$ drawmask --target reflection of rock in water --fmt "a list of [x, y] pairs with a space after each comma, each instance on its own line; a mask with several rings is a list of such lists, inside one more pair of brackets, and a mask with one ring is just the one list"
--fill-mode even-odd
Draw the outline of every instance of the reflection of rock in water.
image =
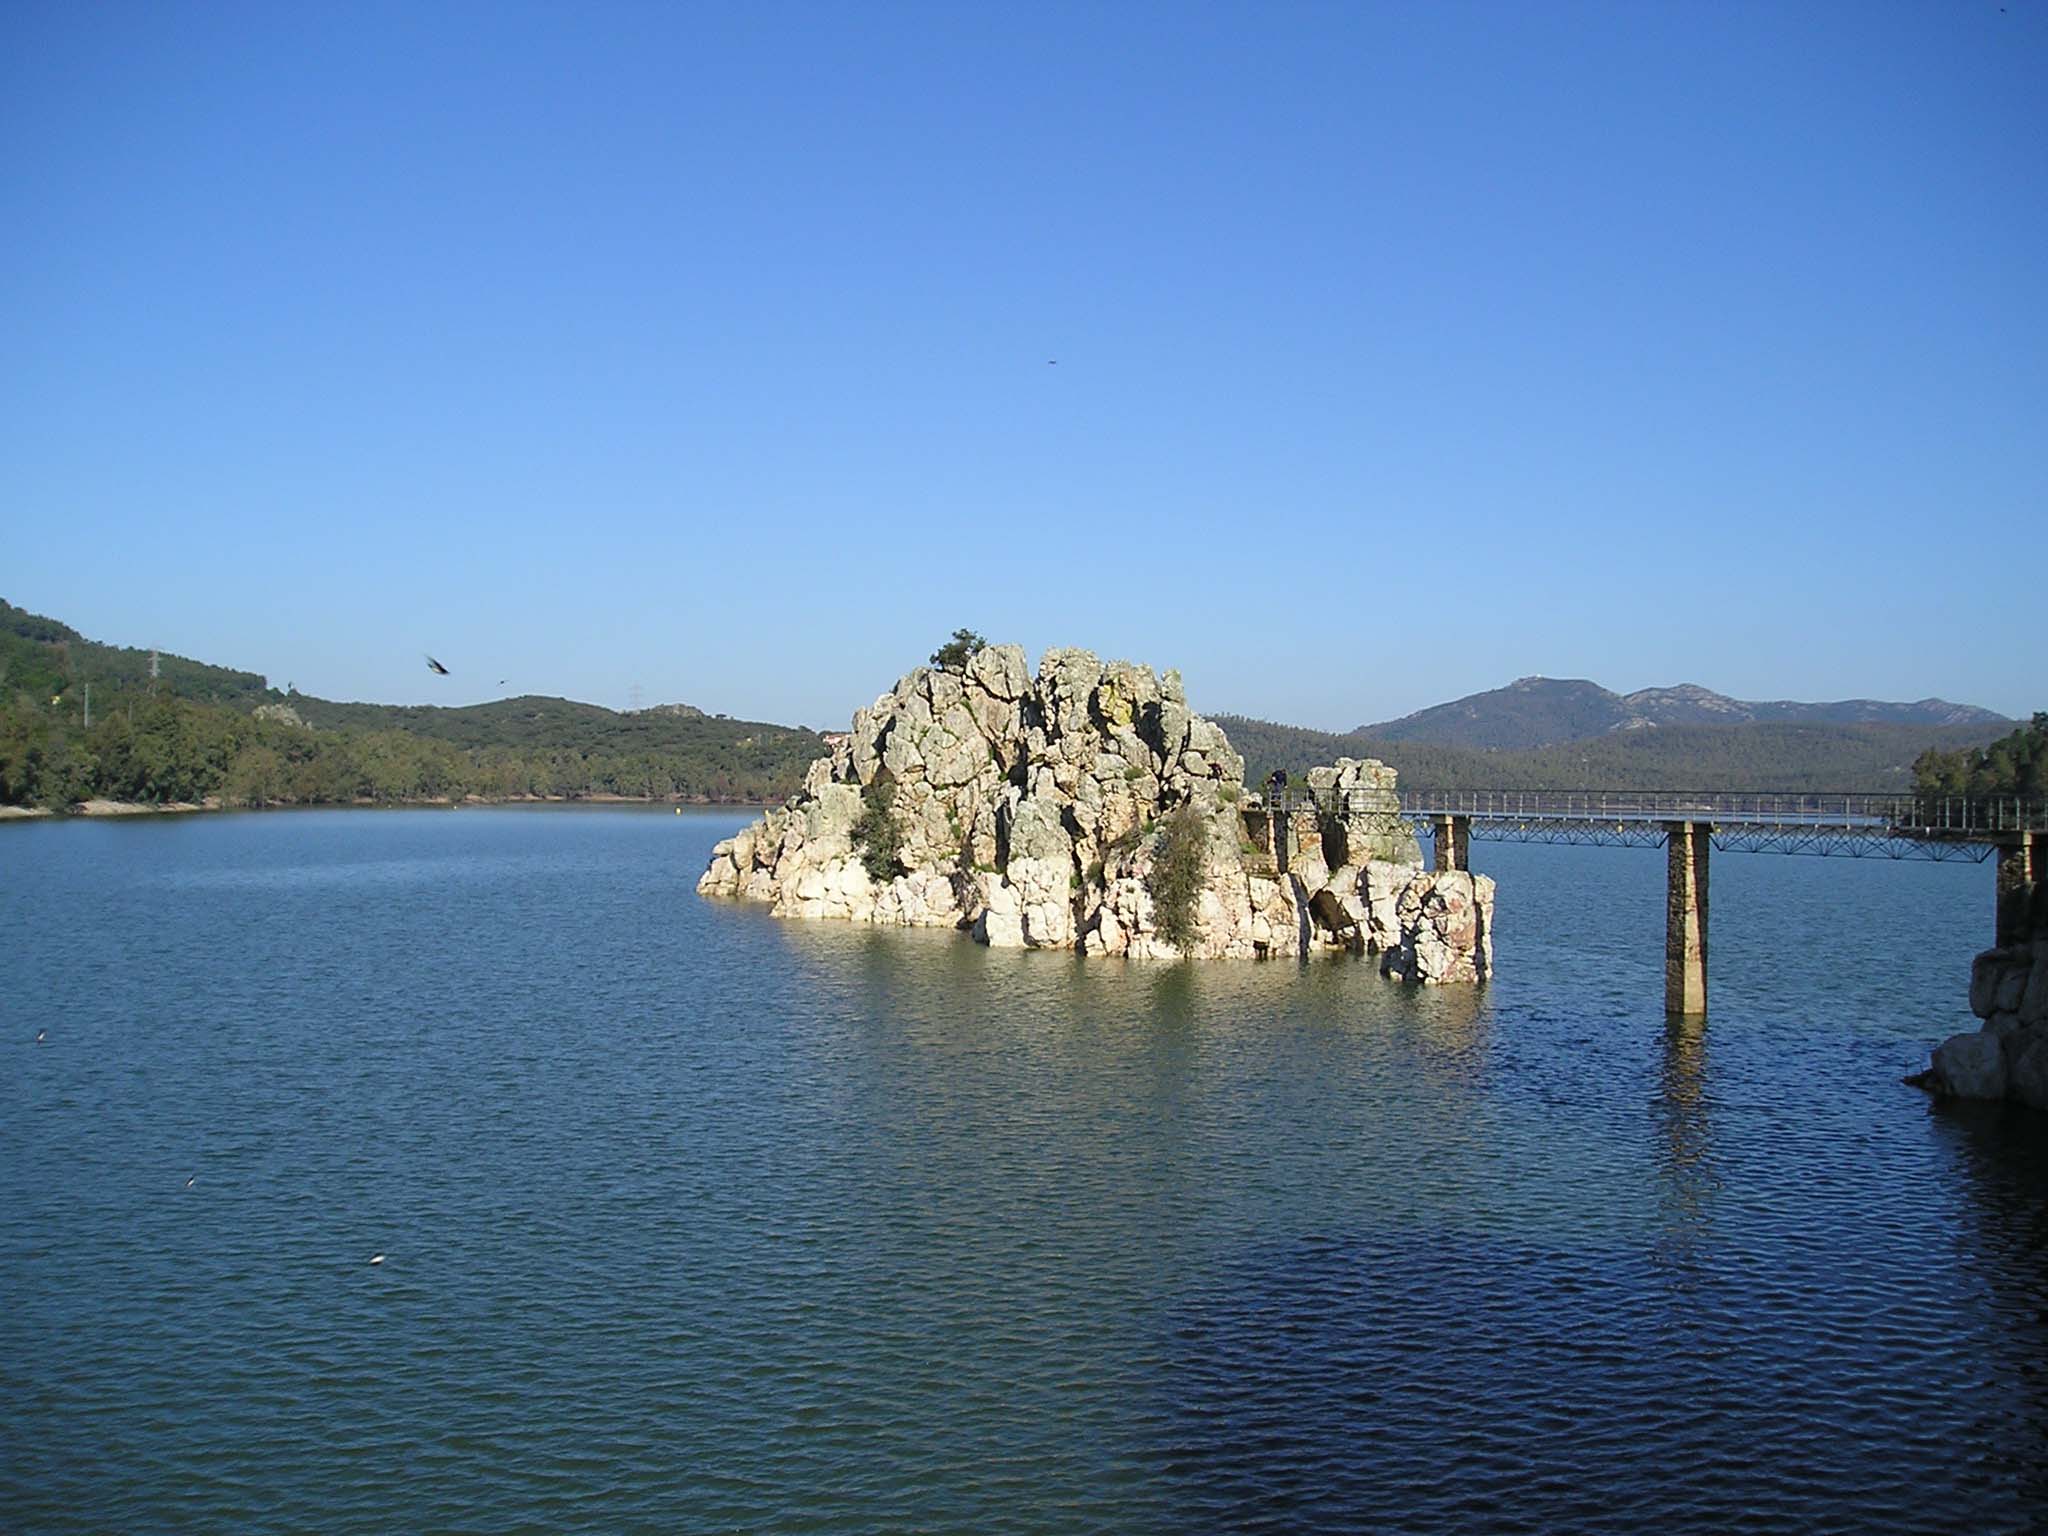
[[1712, 1131], [1708, 1093], [1706, 1023], [1701, 1016], [1669, 1015], [1666, 1022], [1659, 1096], [1655, 1107], [1661, 1133], [1660, 1168], [1660, 1209], [1664, 1224], [1657, 1244], [1660, 1258], [1681, 1269], [1691, 1266], [1703, 1242], [1711, 1236], [1710, 1219], [1720, 1180], [1713, 1163]]
[[1972, 1357], [1989, 1363], [1995, 1381], [1986, 1384], [1987, 1412], [2016, 1396], [2026, 1405], [2014, 1418], [2031, 1428], [2035, 1455], [1994, 1458], [1994, 1468], [2015, 1481], [2037, 1514], [2048, 1509], [2048, 1377], [2042, 1366], [2048, 1359], [2048, 1116], [2018, 1106], [1966, 1102], [1934, 1103], [1929, 1116], [1938, 1136], [1949, 1146], [1970, 1197], [1963, 1207], [1967, 1224], [1960, 1237], [1970, 1263], [1985, 1279], [1985, 1304], [2013, 1341], [1998, 1351], [1975, 1351]]
[[1983, 1263], [2012, 1270], [2011, 1278], [2048, 1296], [2048, 1118], [2023, 1109], [1961, 1102], [1936, 1104], [1932, 1109], [1934, 1122], [1951, 1148], [1975, 1198], [1974, 1213], [1980, 1218]]
[[1411, 1013], [1427, 1051], [1420, 1059], [1434, 1081], [1474, 1091], [1483, 1085], [1487, 1064], [1489, 1005], [1479, 992], [1463, 989], [1438, 989], [1414, 995]]

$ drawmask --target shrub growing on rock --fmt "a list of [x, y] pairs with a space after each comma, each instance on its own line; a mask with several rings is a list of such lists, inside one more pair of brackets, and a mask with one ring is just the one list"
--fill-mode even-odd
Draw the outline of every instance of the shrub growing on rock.
[[929, 658], [931, 664], [944, 668], [963, 669], [970, 658], [989, 644], [983, 636], [963, 628], [955, 631], [950, 641], [938, 648]]
[[1190, 804], [1171, 813], [1162, 822], [1152, 864], [1146, 876], [1146, 888], [1153, 902], [1155, 927], [1160, 936], [1185, 953], [1196, 941], [1196, 906], [1205, 883], [1208, 852], [1208, 831], [1201, 814]]
[[879, 884], [886, 884], [905, 872], [901, 859], [902, 834], [892, 814], [895, 786], [892, 782], [877, 778], [862, 790], [863, 811], [852, 827], [852, 840], [860, 852], [861, 861], [870, 878]]

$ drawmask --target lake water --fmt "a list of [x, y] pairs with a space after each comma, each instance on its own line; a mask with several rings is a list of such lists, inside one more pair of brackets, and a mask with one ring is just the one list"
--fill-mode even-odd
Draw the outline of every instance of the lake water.
[[1941, 1111], [1897, 1080], [1967, 1018], [1967, 962], [1990, 932], [1988, 867], [1725, 854], [1713, 864], [1712, 1014], [1702, 1028], [1661, 1014], [1662, 853], [1474, 844], [1474, 864], [1500, 878], [1498, 980], [1485, 991], [1406, 992], [1357, 962], [1148, 965], [985, 950], [955, 935], [791, 924], [693, 895], [710, 846], [740, 815], [522, 809], [288, 813], [0, 827], [0, 1519], [6, 1531], [940, 1532], [2018, 1530], [2048, 1519], [2048, 1157], [2039, 1116]]

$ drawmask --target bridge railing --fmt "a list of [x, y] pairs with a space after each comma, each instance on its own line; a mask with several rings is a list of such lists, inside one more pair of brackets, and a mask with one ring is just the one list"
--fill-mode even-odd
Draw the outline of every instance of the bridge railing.
[[1989, 833], [2002, 834], [2048, 831], [2048, 804], [2015, 798], [1976, 799], [1928, 796], [1912, 797], [1893, 824], [1902, 828], [1913, 828], [1930, 835]]
[[1291, 786], [1279, 795], [1253, 801], [1270, 809], [1312, 810], [1324, 815], [1394, 815], [1417, 820], [1448, 815], [1486, 821], [1618, 823], [1688, 821], [1752, 827], [1829, 828], [1880, 836], [1993, 841], [2027, 832], [2048, 832], [2048, 804], [2016, 798], [1942, 797], [1895, 793], [1837, 792], [1562, 790], [1518, 791], [1402, 789], [1396, 792], [1372, 789], [1315, 792], [1306, 786]]

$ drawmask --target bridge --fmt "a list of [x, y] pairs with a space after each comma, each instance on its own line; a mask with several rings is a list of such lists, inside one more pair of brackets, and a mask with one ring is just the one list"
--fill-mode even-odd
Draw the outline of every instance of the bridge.
[[1710, 854], [1711, 850], [1936, 860], [1997, 858], [1995, 944], [2009, 941], [2007, 891], [2042, 877], [2048, 857], [2048, 804], [2006, 798], [1968, 799], [1899, 794], [1645, 791], [1457, 791], [1356, 789], [1340, 793], [1297, 787], [1256, 806], [1280, 815], [1361, 825], [1400, 823], [1431, 839], [1437, 869], [1468, 869], [1471, 839], [1667, 848], [1666, 1007], [1673, 1014], [1701, 1014], [1706, 1010]]

